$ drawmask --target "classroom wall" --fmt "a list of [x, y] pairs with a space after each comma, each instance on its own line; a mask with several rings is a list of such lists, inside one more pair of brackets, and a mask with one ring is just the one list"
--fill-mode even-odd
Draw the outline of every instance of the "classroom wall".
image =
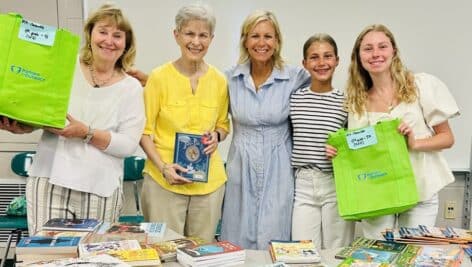
[[[200, 1], [208, 4], [214, 8], [217, 20], [215, 37], [206, 58], [208, 62], [223, 70], [235, 64], [238, 57], [238, 47], [240, 27], [245, 17], [253, 10], [262, 8], [273, 10], [279, 19], [284, 39], [283, 53], [289, 63], [300, 64], [302, 57], [302, 43], [311, 35], [317, 32], [325, 32], [330, 34], [338, 41], [340, 64], [335, 75], [334, 86], [344, 89], [352, 45], [359, 32], [367, 25], [374, 23], [386, 24], [395, 34], [404, 63], [414, 72], [426, 72], [436, 75], [448, 85], [461, 109], [462, 115], [458, 118], [450, 121], [456, 137], [456, 146], [444, 152], [451, 167], [456, 169], [469, 168], [469, 152], [471, 140], [472, 105], [468, 104], [472, 97], [472, 74], [472, 51], [470, 47], [472, 37], [470, 33], [472, 2], [465, 0], [441, 1], [417, 0], [413, 1], [403, 0], [390, 1], [366, 0], [350, 1], [334, 0], [330, 1], [308, 0], [287, 1], [283, 0], [240, 0], [236, 1], [214, 0]], [[163, 1], [143, 0], [139, 1], [115, 0], [114, 2], [121, 6], [129, 17], [135, 29], [138, 42], [138, 50], [136, 67], [148, 72], [153, 68], [168, 61], [176, 59], [179, 55], [179, 50], [173, 38], [174, 17], [178, 9], [183, 5], [195, 1], [181, 0]], [[104, 0], [85, 0], [86, 12], [99, 6]], [[225, 156], [229, 142], [225, 142], [221, 148]]]

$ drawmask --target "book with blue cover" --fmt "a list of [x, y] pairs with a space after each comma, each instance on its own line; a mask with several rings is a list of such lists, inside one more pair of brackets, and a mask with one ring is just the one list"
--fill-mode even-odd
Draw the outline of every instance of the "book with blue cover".
[[185, 133], [181, 133], [177, 132], [175, 137], [174, 158], [174, 162], [187, 169], [187, 172], [180, 172], [179, 175], [192, 181], [197, 182], [208, 182], [208, 175], [210, 156], [204, 153], [205, 146], [203, 140], [207, 136], [201, 135], [191, 134]]
[[74, 219], [58, 218], [54, 218], [49, 220], [43, 225], [42, 230], [66, 231], [80, 231], [91, 232], [96, 230], [101, 223], [101, 221], [94, 219], [80, 219], [72, 218]]
[[79, 244], [81, 237], [66, 237], [68, 236], [60, 237], [31, 236], [22, 238], [16, 247], [16, 253], [20, 255], [23, 254], [64, 254], [77, 253], [78, 244]]

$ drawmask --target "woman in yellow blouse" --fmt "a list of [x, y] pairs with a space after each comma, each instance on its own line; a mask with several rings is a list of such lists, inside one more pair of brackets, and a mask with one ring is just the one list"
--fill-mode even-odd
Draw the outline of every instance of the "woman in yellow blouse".
[[[215, 18], [208, 7], [200, 5], [189, 5], [181, 8], [175, 18], [176, 27], [174, 31], [174, 37], [181, 50], [181, 57], [154, 69], [148, 79], [145, 89], [145, 100], [147, 121], [141, 144], [147, 156], [142, 196], [144, 220], [166, 222], [168, 227], [185, 236], [199, 236], [209, 241], [213, 239], [215, 231], [220, 215], [226, 179], [223, 163], [217, 148], [218, 142], [224, 140], [229, 130], [227, 85], [223, 74], [203, 60], [213, 38]], [[210, 137], [203, 152], [210, 155], [208, 183], [193, 182], [179, 175], [179, 171], [187, 171], [184, 167], [173, 163], [175, 136], [176, 132], [195, 134], [206, 134]]]

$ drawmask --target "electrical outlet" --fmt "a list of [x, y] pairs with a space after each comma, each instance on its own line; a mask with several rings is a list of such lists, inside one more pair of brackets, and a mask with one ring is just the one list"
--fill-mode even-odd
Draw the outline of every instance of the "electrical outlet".
[[445, 205], [445, 209], [444, 218], [447, 219], [455, 219], [456, 217], [456, 205], [457, 205], [456, 201], [447, 201]]

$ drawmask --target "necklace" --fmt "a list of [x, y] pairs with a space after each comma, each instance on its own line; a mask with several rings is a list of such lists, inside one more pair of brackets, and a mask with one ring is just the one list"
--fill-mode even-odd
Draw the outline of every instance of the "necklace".
[[395, 95], [394, 95], [390, 97], [390, 101], [386, 100], [385, 94], [381, 94], [378, 90], [375, 90], [376, 93], [378, 97], [387, 107], [388, 113], [390, 113], [393, 109], [394, 107]]
[[115, 70], [113, 70], [112, 74], [106, 79], [102, 80], [98, 79], [95, 75], [95, 71], [91, 63], [89, 66], [89, 72], [90, 70], [93, 86], [94, 88], [98, 88], [103, 86], [107, 84], [111, 81], [115, 74]]

